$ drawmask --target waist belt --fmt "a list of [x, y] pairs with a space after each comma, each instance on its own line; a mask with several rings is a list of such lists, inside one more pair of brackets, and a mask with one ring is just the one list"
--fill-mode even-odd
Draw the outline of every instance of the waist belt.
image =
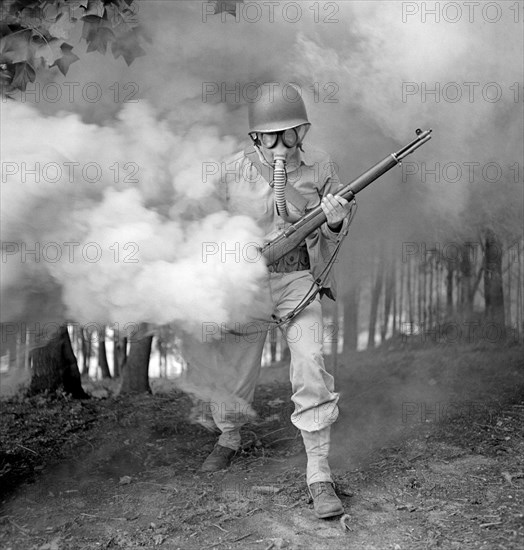
[[309, 270], [310, 266], [309, 256], [306, 245], [302, 245], [289, 252], [279, 260], [268, 267], [269, 272], [287, 273], [296, 271]]

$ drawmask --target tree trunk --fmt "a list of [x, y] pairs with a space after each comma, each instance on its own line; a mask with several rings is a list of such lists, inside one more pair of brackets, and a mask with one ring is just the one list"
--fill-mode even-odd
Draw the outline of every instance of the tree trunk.
[[517, 271], [516, 290], [517, 294], [516, 307], [516, 325], [517, 335], [520, 335], [523, 328], [523, 314], [524, 306], [523, 302], [522, 281], [522, 265], [520, 245], [517, 251]]
[[276, 328], [272, 327], [269, 332], [270, 352], [270, 360], [272, 364], [276, 363], [277, 351], [277, 337], [278, 333]]
[[45, 345], [32, 350], [30, 356], [32, 371], [31, 383], [28, 391], [30, 395], [47, 391], [53, 392], [61, 387], [74, 398], [84, 399], [89, 397], [84, 391], [81, 384], [77, 361], [72, 348], [67, 328], [64, 324], [59, 329], [56, 335]]
[[118, 378], [121, 374], [127, 358], [127, 337], [120, 337], [118, 332], [116, 329], [113, 334], [113, 374], [114, 378]]
[[[391, 262], [388, 268], [386, 279], [385, 289], [384, 310], [384, 317], [381, 329], [381, 343], [384, 343], [387, 337], [387, 333], [389, 324], [389, 320], [391, 311], [391, 306], [394, 292], [395, 288], [395, 266], [394, 262]], [[393, 317], [393, 326], [396, 320]]]
[[368, 341], [367, 348], [371, 349], [375, 347], [375, 336], [377, 320], [378, 307], [383, 284], [384, 261], [383, 254], [381, 254], [374, 285], [372, 292], [369, 324]]
[[34, 340], [35, 336], [30, 330], [26, 330], [26, 328], [22, 323], [22, 329], [19, 334], [17, 340], [17, 348], [15, 354], [16, 358], [16, 362], [17, 368], [26, 369], [30, 369], [30, 351], [34, 346]]
[[453, 264], [449, 261], [447, 265], [446, 286], [446, 316], [450, 319], [453, 313], [453, 274], [454, 276]]
[[157, 337], [156, 344], [157, 344], [158, 356], [158, 366], [159, 378], [164, 378], [164, 364], [163, 360], [164, 354], [164, 347], [163, 343], [161, 339]]
[[338, 303], [336, 300], [333, 304], [333, 324], [328, 328], [330, 329], [328, 333], [331, 338], [331, 372], [332, 376], [336, 379], [338, 374], [337, 370], [338, 362], [338, 345], [339, 323], [339, 310]]
[[359, 332], [358, 327], [359, 291], [359, 285], [353, 285], [344, 300], [343, 325], [343, 354], [345, 355], [358, 349], [358, 336]]
[[507, 253], [507, 265], [506, 269], [507, 273], [507, 299], [505, 300], [506, 310], [505, 317], [505, 321], [508, 326], [512, 326], [512, 312], [511, 308], [512, 300], [512, 267], [511, 260], [512, 262], [511, 254]]
[[473, 310], [473, 299], [474, 294], [472, 291], [474, 284], [473, 278], [474, 272], [474, 268], [472, 262], [473, 249], [465, 243], [461, 248], [460, 270], [461, 286], [461, 294], [460, 313], [463, 319], [470, 318]]
[[397, 330], [398, 305], [397, 292], [397, 285], [396, 281], [397, 275], [396, 261], [393, 275], [394, 281], [393, 279], [392, 297], [393, 295], [392, 312], [392, 336], [395, 337], [398, 331]]
[[501, 244], [494, 233], [491, 229], [486, 232], [485, 242], [484, 281], [485, 311], [487, 319], [497, 324], [504, 333], [505, 327], [504, 304], [502, 281], [502, 251]]
[[106, 344], [106, 326], [102, 325], [98, 332], [99, 341], [98, 350], [98, 365], [100, 369], [102, 379], [106, 379], [111, 378], [111, 375], [107, 359]]
[[147, 324], [141, 323], [138, 334], [134, 336], [131, 342], [129, 354], [122, 372], [119, 394], [140, 393], [151, 393], [148, 376], [148, 372], [153, 336], [147, 334], [148, 330]]
[[423, 331], [427, 330], [428, 326], [428, 320], [427, 315], [428, 311], [427, 302], [427, 274], [428, 264], [424, 262], [421, 266], [422, 272], [422, 321]]
[[415, 282], [415, 294], [417, 301], [417, 323], [420, 328], [423, 324], [422, 303], [422, 297], [421, 270], [422, 268], [420, 264], [417, 266], [415, 266], [415, 275], [416, 273]]
[[157, 340], [156, 340], [158, 352], [159, 360], [159, 378], [167, 378], [167, 365], [168, 343], [168, 333], [166, 332], [159, 336], [157, 334]]
[[443, 270], [443, 266], [440, 260], [436, 264], [436, 270], [435, 293], [435, 322], [439, 325], [442, 317], [441, 312], [441, 285]]
[[434, 256], [432, 256], [430, 261], [428, 265], [429, 269], [429, 273], [428, 304], [428, 326], [432, 328], [434, 323], [434, 308], [433, 299], [434, 275], [435, 265]]
[[81, 328], [80, 331], [82, 342], [82, 347], [83, 363], [81, 375], [87, 377], [89, 374], [89, 368], [92, 350], [92, 345], [91, 332], [85, 328]]
[[[400, 283], [398, 305], [398, 323], [396, 331], [401, 333], [402, 329], [402, 325], [404, 317], [404, 276], [405, 266], [404, 262], [401, 262], [400, 267]], [[396, 297], [396, 291], [395, 294]]]
[[291, 354], [289, 346], [288, 346], [286, 338], [282, 337], [281, 340], [281, 361], [285, 363], [285, 362], [289, 363], [291, 359]]
[[17, 343], [19, 336], [19, 326], [14, 323], [2, 323], [0, 326], [1, 333], [0, 352], [1, 357], [2, 356], [8, 355], [8, 367], [9, 369], [17, 367]]
[[412, 275], [411, 260], [411, 256], [408, 256], [407, 273], [407, 287], [406, 292], [407, 290], [408, 308], [408, 313], [409, 323], [410, 327], [413, 327], [414, 319], [413, 297], [412, 286]]

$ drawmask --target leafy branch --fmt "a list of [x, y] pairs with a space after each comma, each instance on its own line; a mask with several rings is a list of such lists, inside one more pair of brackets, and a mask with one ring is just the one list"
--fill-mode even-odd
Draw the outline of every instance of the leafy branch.
[[80, 59], [73, 51], [73, 46], [67, 42], [78, 25], [82, 25], [82, 38], [87, 42], [87, 52], [97, 51], [105, 55], [109, 42], [115, 59], [122, 56], [128, 65], [145, 52], [141, 45], [141, 40], [146, 39], [138, 21], [138, 3], [134, 0], [9, 0], [2, 3], [0, 14], [0, 87], [5, 93], [17, 90], [24, 91], [29, 83], [35, 80], [37, 70], [56, 68], [65, 76], [71, 64]]
[[[72, 63], [76, 62], [79, 58], [73, 51], [73, 47], [68, 41], [77, 27], [81, 25], [81, 38], [87, 42], [87, 52], [98, 52], [105, 55], [109, 46], [114, 58], [122, 57], [128, 66], [138, 57], [146, 55], [141, 43], [150, 40], [145, 31], [138, 21], [138, 2], [134, 0], [4, 0], [0, 5], [0, 93], [8, 94], [16, 90], [25, 91], [28, 83], [35, 81], [37, 71], [57, 68], [65, 77]], [[207, 0], [214, 8], [214, 13], [224, 12], [235, 15], [237, 5], [244, 0]]]

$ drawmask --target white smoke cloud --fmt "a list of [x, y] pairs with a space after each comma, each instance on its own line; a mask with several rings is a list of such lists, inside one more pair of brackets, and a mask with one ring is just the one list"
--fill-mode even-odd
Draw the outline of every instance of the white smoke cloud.
[[[416, 125], [435, 128], [432, 143], [416, 153], [425, 160], [433, 158], [441, 162], [466, 160], [483, 163], [496, 158], [515, 161], [519, 155], [521, 140], [509, 146], [501, 139], [506, 132], [522, 129], [521, 109], [515, 99], [515, 88], [522, 85], [523, 38], [509, 11], [501, 21], [490, 25], [481, 20], [480, 7], [474, 22], [469, 22], [466, 9], [459, 23], [451, 24], [441, 18], [439, 24], [429, 15], [424, 20], [420, 13], [410, 16], [402, 13], [407, 2], [348, 2], [339, 4], [351, 25], [353, 39], [343, 44], [335, 43], [326, 35], [297, 33], [296, 58], [300, 76], [311, 81], [336, 82], [340, 87], [338, 117], [344, 108], [362, 112], [379, 127], [384, 135], [403, 143], [412, 135]], [[465, 185], [452, 185], [445, 189], [462, 203], [467, 194]], [[515, 116], [504, 129], [501, 124], [502, 117], [511, 112]], [[439, 9], [440, 3], [427, 3], [429, 7], [435, 5]], [[468, 181], [465, 169], [462, 183]]]
[[[70, 316], [88, 318], [92, 316], [164, 320], [198, 306], [201, 316], [219, 319], [231, 307], [230, 317], [237, 315], [237, 306], [246, 308], [263, 266], [243, 262], [215, 263], [218, 253], [204, 265], [199, 257], [203, 242], [235, 241], [237, 231], [249, 242], [261, 236], [249, 221], [221, 217], [219, 204], [212, 194], [212, 179], [203, 177], [203, 163], [219, 161], [240, 147], [247, 130], [246, 85], [255, 81], [293, 81], [301, 84], [313, 128], [306, 139], [333, 153], [345, 182], [411, 138], [416, 127], [434, 127], [434, 138], [408, 160], [433, 168], [436, 164], [496, 161], [506, 169], [522, 159], [521, 101], [515, 102], [511, 85], [522, 82], [522, 34], [509, 11], [499, 23], [487, 24], [479, 14], [471, 24], [465, 14], [460, 23], [423, 21], [420, 15], [402, 19], [402, 8], [410, 2], [333, 2], [335, 15], [317, 2], [300, 2], [302, 17], [297, 24], [285, 20], [279, 7], [270, 22], [267, 6], [262, 3], [262, 18], [255, 23], [229, 16], [203, 17], [201, 2], [141, 2], [139, 16], [153, 38], [145, 57], [137, 58], [129, 68], [109, 55], [81, 54], [82, 46], [74, 46], [82, 59], [71, 66], [66, 81], [79, 83], [73, 90], [83, 90], [87, 83], [96, 83], [104, 94], [95, 105], [76, 93], [74, 102], [69, 104], [66, 92], [57, 103], [40, 101], [36, 110], [25, 105], [3, 104], [2, 160], [19, 165], [58, 163], [64, 172], [58, 182], [21, 180], [21, 172], [7, 177], [2, 195], [3, 240], [22, 243], [71, 240], [83, 244], [97, 240], [107, 257], [98, 263], [4, 263], [7, 318], [31, 310], [28, 287], [36, 294], [60, 280]], [[480, 189], [468, 183], [466, 168], [460, 182], [399, 187], [401, 176], [398, 168], [367, 191], [350, 237], [361, 248], [385, 238], [392, 247], [409, 234], [425, 234], [431, 226], [452, 227], [472, 193]], [[479, 82], [474, 101], [421, 100], [420, 86], [457, 82], [465, 95], [464, 82]], [[139, 264], [113, 262], [111, 245], [137, 242]], [[504, 92], [498, 103], [484, 100], [482, 86], [495, 81]], [[103, 174], [98, 182], [87, 181], [80, 168], [95, 162]], [[498, 197], [512, 209], [520, 196], [515, 187]], [[67, 162], [79, 162], [72, 183], [64, 167]], [[406, 82], [419, 86], [418, 94], [401, 96]], [[203, 98], [205, 84], [216, 85], [217, 94]], [[191, 217], [201, 220], [190, 230], [182, 226]], [[135, 103], [122, 103], [133, 91]], [[336, 88], [333, 103], [327, 95]], [[150, 279], [162, 283], [151, 287]]]
[[[230, 217], [215, 198], [212, 180], [204, 182], [201, 172], [203, 155], [217, 165], [223, 157], [232, 154], [237, 145], [234, 139], [221, 140], [214, 127], [189, 130], [183, 137], [175, 134], [156, 118], [154, 110], [145, 103], [127, 105], [112, 125], [104, 126], [83, 123], [77, 115], [42, 116], [32, 107], [13, 103], [3, 107], [3, 172], [2, 229], [4, 245], [2, 293], [10, 298], [2, 311], [2, 322], [16, 320], [23, 314], [33, 320], [41, 319], [42, 311], [33, 307], [28, 287], [41, 292], [40, 308], [47, 302], [44, 281], [57, 284], [61, 290], [63, 309], [56, 307], [52, 318], [62, 317], [82, 323], [126, 324], [144, 322], [160, 324], [177, 321], [198, 335], [203, 323], [230, 323], [245, 320], [252, 311], [260, 283], [266, 273], [265, 263], [252, 250], [262, 243], [262, 235], [255, 222], [244, 216]], [[205, 214], [197, 219], [177, 204], [197, 199], [206, 202]], [[25, 132], [24, 139], [8, 139], [21, 133], [17, 131], [22, 121]], [[246, 245], [252, 249], [247, 260]], [[179, 212], [179, 217], [170, 216], [169, 212]]]

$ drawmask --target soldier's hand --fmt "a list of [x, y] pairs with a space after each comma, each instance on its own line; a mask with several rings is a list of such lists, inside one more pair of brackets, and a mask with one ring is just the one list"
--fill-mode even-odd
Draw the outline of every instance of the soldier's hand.
[[328, 226], [333, 230], [339, 230], [342, 223], [349, 213], [352, 205], [344, 198], [337, 195], [328, 194], [322, 199], [321, 204], [322, 209], [327, 219]]

